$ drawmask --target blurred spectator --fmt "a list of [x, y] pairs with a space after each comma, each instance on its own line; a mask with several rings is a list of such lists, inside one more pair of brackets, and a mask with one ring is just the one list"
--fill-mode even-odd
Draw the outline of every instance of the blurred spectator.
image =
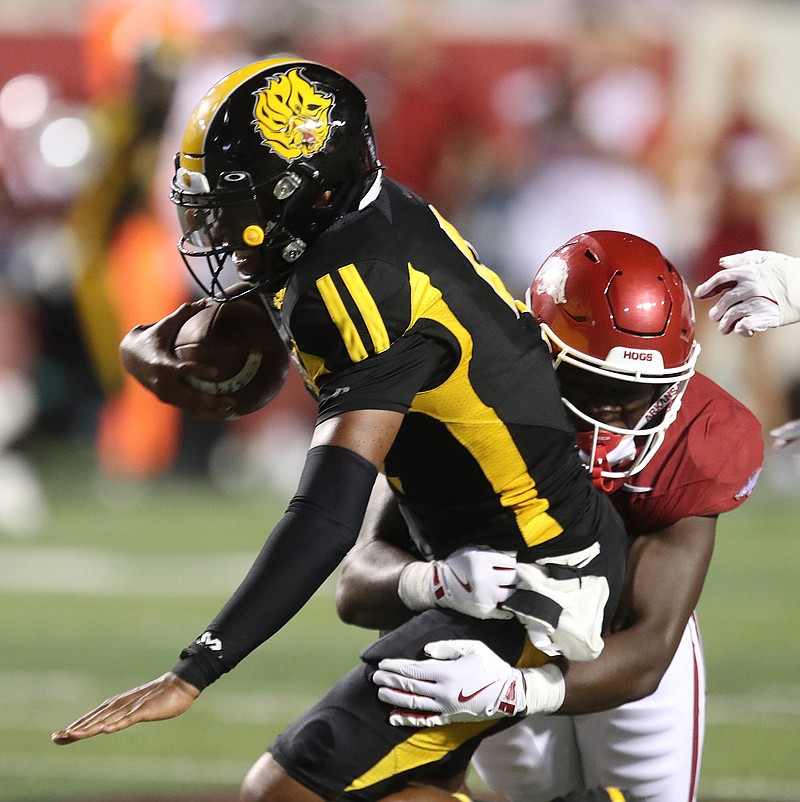
[[[173, 463], [179, 440], [179, 414], [142, 392], [123, 374], [116, 349], [123, 334], [137, 321], [161, 318], [189, 296], [172, 236], [152, 210], [152, 193], [163, 123], [171, 99], [179, 53], [153, 28], [135, 56], [130, 87], [117, 87], [121, 94], [113, 94], [102, 88], [95, 107], [96, 123], [104, 132], [103, 170], [77, 195], [68, 220], [79, 250], [75, 290], [85, 339], [107, 399], [100, 412], [97, 433], [99, 467], [105, 476], [117, 479], [139, 479], [160, 474]], [[113, 38], [120, 33], [113, 25], [106, 33]]]
[[[0, 533], [16, 536], [36, 534], [47, 520], [47, 503], [39, 476], [23, 447], [36, 425], [41, 423], [54, 396], [59, 396], [57, 403], [66, 403], [70, 378], [60, 362], [47, 361], [45, 353], [56, 336], [63, 345], [70, 341], [70, 308], [69, 298], [71, 258], [69, 238], [65, 236], [61, 216], [71, 192], [85, 180], [90, 143], [87, 124], [78, 106], [61, 98], [56, 87], [41, 74], [17, 74], [0, 87], [0, 149], [3, 155], [0, 165], [0, 252]], [[57, 331], [66, 318], [67, 326]]]
[[[731, 64], [727, 79], [727, 111], [720, 129], [708, 147], [708, 163], [713, 171], [713, 199], [704, 239], [693, 264], [692, 279], [694, 284], [703, 282], [719, 269], [719, 259], [724, 256], [750, 250], [775, 250], [770, 224], [774, 203], [787, 188], [791, 178], [793, 157], [786, 144], [756, 110], [752, 80], [754, 66], [749, 57], [735, 55]], [[788, 416], [784, 373], [773, 363], [769, 338], [757, 338], [745, 348], [734, 338], [723, 339], [705, 314], [698, 314], [698, 336], [705, 348], [700, 360], [701, 369], [748, 403], [767, 431], [780, 423]]]
[[0, 534], [20, 537], [38, 533], [47, 518], [47, 504], [44, 492], [35, 469], [21, 450], [16, 447], [30, 431], [36, 419], [37, 407], [35, 372], [39, 350], [39, 342], [35, 312], [4, 278], [0, 278]]
[[[667, 200], [659, 180], [647, 165], [648, 150], [660, 130], [666, 113], [666, 75], [656, 67], [653, 51], [661, 46], [639, 38], [633, 31], [622, 37], [618, 18], [601, 23], [590, 14], [566, 44], [563, 64], [544, 65], [499, 85], [508, 107], [534, 109], [527, 134], [520, 145], [531, 157], [527, 165], [512, 157], [521, 174], [501, 192], [494, 186], [469, 213], [467, 228], [480, 233], [472, 237], [484, 260], [500, 271], [513, 293], [521, 296], [533, 271], [556, 247], [578, 232], [602, 229], [627, 230], [662, 244], [666, 253], [671, 253], [674, 239]], [[511, 171], [500, 169], [496, 172], [513, 179]]]
[[173, 469], [206, 475], [210, 451], [229, 426], [217, 422], [196, 421], [161, 403], [122, 372], [116, 347], [126, 331], [140, 321], [157, 320], [197, 293], [175, 247], [179, 232], [174, 208], [169, 201], [169, 184], [182, 130], [198, 100], [212, 84], [244, 63], [290, 45], [291, 31], [277, 23], [286, 4], [211, 0], [158, 8], [152, 0], [106, 0], [93, 5], [86, 30], [87, 82], [94, 97], [95, 110], [107, 137], [103, 172], [82, 191], [69, 218], [82, 252], [76, 286], [85, 335], [108, 398], [100, 413], [97, 430], [98, 461], [103, 476], [117, 480], [143, 480]]
[[379, 156], [392, 178], [428, 199], [447, 216], [468, 183], [470, 172], [469, 156], [480, 144], [480, 127], [486, 124], [468, 110], [467, 101], [466, 66], [459, 61], [447, 58], [441, 39], [441, 30], [434, 25], [436, 7], [419, 0], [404, 0], [396, 5], [392, 23], [375, 39], [366, 43], [358, 54], [349, 56], [354, 63], [347, 67], [357, 85], [361, 86], [369, 101], [370, 116], [380, 147]]

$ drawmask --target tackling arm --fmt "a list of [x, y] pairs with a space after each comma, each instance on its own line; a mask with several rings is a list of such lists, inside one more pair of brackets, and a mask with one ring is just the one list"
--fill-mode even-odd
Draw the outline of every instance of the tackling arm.
[[513, 614], [498, 607], [514, 592], [516, 579], [516, 559], [508, 554], [483, 547], [465, 547], [440, 560], [430, 561], [419, 560], [410, 553], [413, 548], [407, 527], [386, 483], [378, 482], [357, 543], [343, 561], [336, 595], [337, 611], [344, 622], [368, 628], [389, 629], [407, 621], [413, 613], [437, 607], [451, 609], [476, 618], [511, 618]]
[[[570, 715], [607, 710], [653, 693], [674, 656], [687, 621], [699, 598], [713, 551], [716, 517], [688, 517], [659, 532], [638, 538], [632, 546], [623, 598], [613, 632], [605, 638], [605, 648], [596, 660], [583, 662], [559, 660], [558, 665], [565, 677], [562, 683], [553, 664], [540, 668], [513, 669], [480, 643], [469, 641], [431, 643], [425, 649], [435, 660], [383, 660], [373, 679], [379, 687], [379, 698], [397, 707], [390, 716], [391, 723], [418, 726], [432, 726], [450, 721], [477, 720], [521, 713], [554, 712]], [[489, 705], [478, 696], [464, 700], [459, 695], [468, 668], [470, 687], [480, 688], [492, 695]], [[495, 704], [496, 688], [516, 688], [513, 703]]]
[[716, 527], [716, 517], [688, 517], [659, 532], [637, 538], [631, 547], [625, 588], [613, 632], [605, 638], [605, 648], [596, 660], [588, 662], [569, 662], [565, 668], [566, 694], [564, 703], [558, 712], [564, 714], [588, 713], [612, 708], [648, 695], [655, 691], [674, 655], [687, 622], [698, 601], [712, 556]]

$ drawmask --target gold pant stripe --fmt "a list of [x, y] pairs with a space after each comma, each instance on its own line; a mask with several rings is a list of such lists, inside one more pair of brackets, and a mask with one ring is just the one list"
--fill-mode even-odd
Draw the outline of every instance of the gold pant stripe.
[[412, 769], [438, 761], [497, 722], [491, 721], [458, 723], [418, 731], [392, 749], [387, 755], [365, 773], [351, 782], [344, 792], [360, 790]]

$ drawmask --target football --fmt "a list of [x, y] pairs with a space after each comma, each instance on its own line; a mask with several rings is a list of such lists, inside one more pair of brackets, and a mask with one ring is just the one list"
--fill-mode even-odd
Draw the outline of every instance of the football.
[[251, 413], [263, 407], [276, 396], [284, 384], [289, 369], [289, 355], [267, 311], [257, 299], [242, 298], [237, 300], [221, 303], [212, 302], [183, 324], [176, 337], [173, 350], [179, 358], [217, 367], [219, 376], [212, 381], [187, 376], [186, 381], [198, 390], [217, 395], [227, 395], [234, 399], [234, 407], [228, 417], [237, 418]]

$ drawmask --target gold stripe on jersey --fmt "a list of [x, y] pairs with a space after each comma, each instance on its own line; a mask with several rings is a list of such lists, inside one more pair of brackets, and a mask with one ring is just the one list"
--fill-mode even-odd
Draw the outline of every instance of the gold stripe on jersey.
[[330, 317], [339, 331], [351, 361], [355, 363], [367, 358], [371, 354], [378, 354], [389, 349], [391, 342], [385, 325], [377, 305], [354, 263], [337, 269], [338, 275], [341, 279], [368, 333], [371, 343], [366, 345], [359, 332], [356, 323], [350, 314], [331, 274], [322, 277], [315, 282]]
[[359, 311], [370, 336], [375, 354], [381, 353], [389, 348], [391, 344], [388, 333], [376, 303], [365, 284], [355, 265], [352, 264], [337, 270]]
[[340, 333], [351, 362], [356, 363], [366, 359], [368, 355], [366, 348], [353, 322], [346, 309], [340, 294], [335, 286], [331, 275], [327, 274], [316, 281], [316, 285], [330, 317]]
[[475, 270], [514, 311], [519, 318], [519, 309], [516, 301], [507, 289], [498, 275], [479, 261], [475, 252], [471, 245], [450, 222], [443, 218], [433, 206], [429, 206], [443, 231], [451, 240], [472, 265]]
[[[444, 383], [437, 388], [419, 393], [414, 399], [411, 410], [423, 413], [442, 422], [450, 433], [475, 459], [503, 505], [514, 512], [520, 533], [528, 546], [532, 547], [560, 535], [563, 531], [561, 525], [548, 514], [549, 500], [540, 497], [523, 458], [507, 427], [494, 409], [486, 404], [476, 392], [470, 380], [469, 371], [473, 350], [473, 338], [450, 309], [439, 290], [432, 285], [428, 275], [415, 269], [409, 264], [409, 278], [411, 286], [412, 314], [411, 327], [418, 319], [429, 317], [446, 327], [458, 340], [461, 350], [461, 358], [457, 367]], [[447, 420], [442, 416], [446, 408]]]
[[352, 781], [344, 792], [356, 791], [369, 787], [406, 771], [438, 761], [457, 749], [469, 740], [477, 736], [497, 722], [489, 720], [481, 722], [454, 723], [417, 732], [396, 746], [384, 757], [366, 772]]
[[605, 789], [608, 794], [609, 798], [611, 802], [626, 802], [626, 798], [621, 790], [615, 787], [608, 787]]

